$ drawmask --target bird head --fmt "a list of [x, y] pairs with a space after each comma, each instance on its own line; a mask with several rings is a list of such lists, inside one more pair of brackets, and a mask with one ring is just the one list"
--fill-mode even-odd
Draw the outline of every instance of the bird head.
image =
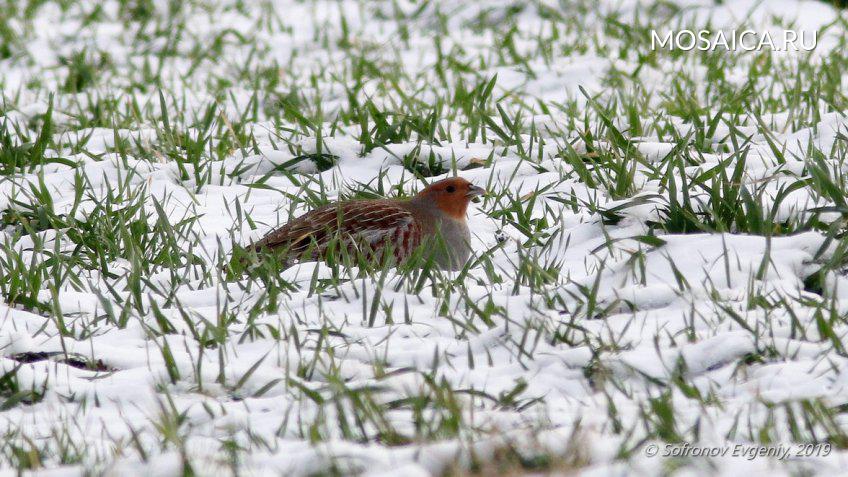
[[431, 184], [417, 194], [415, 200], [431, 205], [435, 207], [450, 217], [457, 220], [464, 220], [469, 202], [474, 198], [485, 193], [484, 189], [474, 185], [465, 179], [460, 177], [453, 177], [436, 182]]

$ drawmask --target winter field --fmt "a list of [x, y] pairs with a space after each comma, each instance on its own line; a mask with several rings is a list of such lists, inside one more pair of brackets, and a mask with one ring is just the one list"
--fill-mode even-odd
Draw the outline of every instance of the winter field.
[[[623, 475], [835, 475], [848, 467], [848, 79], [848, 13], [821, 1], [530, 1], [106, 0], [0, 0], [0, 475], [330, 475], [453, 476], [546, 474]], [[231, 251], [312, 208], [342, 197], [409, 196], [429, 182], [457, 174], [490, 191], [469, 213], [475, 253], [462, 272], [361, 266], [346, 260], [301, 263], [282, 272], [269, 264], [241, 276], [228, 269]], [[686, 29], [818, 32], [813, 51], [684, 51], [651, 47], [651, 33]]]

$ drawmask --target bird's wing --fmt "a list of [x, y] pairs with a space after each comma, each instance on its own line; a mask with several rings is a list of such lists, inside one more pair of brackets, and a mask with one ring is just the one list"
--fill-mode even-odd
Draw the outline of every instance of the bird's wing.
[[419, 227], [410, 211], [393, 201], [370, 200], [368, 201], [354, 201], [332, 204], [314, 210], [290, 222], [267, 235], [253, 246], [254, 250], [267, 249], [287, 249], [289, 255], [299, 256], [311, 248], [317, 254], [322, 253], [333, 238], [342, 239], [347, 246], [360, 246], [365, 245], [374, 249], [382, 247], [391, 242], [393, 246], [411, 248], [418, 244]]

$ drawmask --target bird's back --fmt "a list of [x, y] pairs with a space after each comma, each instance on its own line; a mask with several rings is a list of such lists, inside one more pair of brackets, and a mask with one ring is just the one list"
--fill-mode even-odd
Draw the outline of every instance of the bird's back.
[[394, 200], [355, 200], [329, 204], [309, 212], [291, 221], [267, 235], [253, 246], [254, 250], [268, 250], [283, 251], [288, 259], [308, 258], [313, 259], [326, 258], [327, 249], [334, 241], [345, 248], [349, 253], [358, 252], [379, 256], [389, 248], [398, 262], [406, 258], [421, 242], [422, 228], [406, 202]]

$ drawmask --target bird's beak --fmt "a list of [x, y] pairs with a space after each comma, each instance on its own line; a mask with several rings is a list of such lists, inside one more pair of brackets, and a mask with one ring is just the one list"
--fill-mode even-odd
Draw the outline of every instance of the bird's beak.
[[477, 186], [471, 185], [470, 184], [468, 192], [466, 193], [466, 197], [471, 198], [475, 198], [475, 197], [484, 195], [486, 193], [485, 189], [482, 188]]

